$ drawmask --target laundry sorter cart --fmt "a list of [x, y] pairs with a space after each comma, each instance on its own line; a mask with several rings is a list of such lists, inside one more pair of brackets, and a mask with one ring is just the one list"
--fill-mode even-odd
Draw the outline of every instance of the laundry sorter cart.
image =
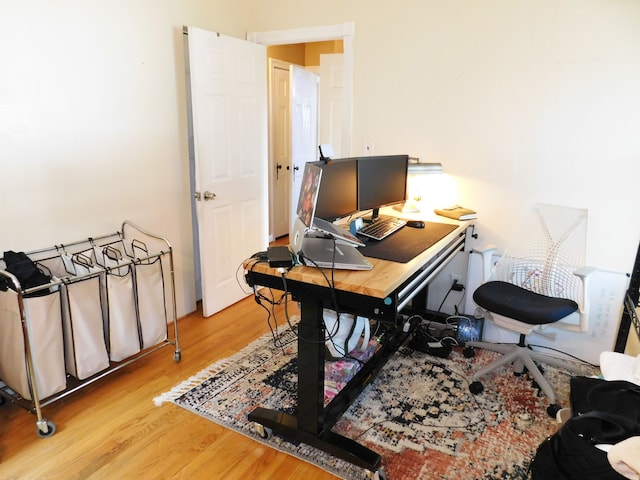
[[[29, 410], [37, 416], [37, 434], [43, 438], [53, 435], [56, 429], [55, 423], [43, 417], [42, 408], [166, 346], [174, 345], [174, 361], [181, 361], [181, 352], [179, 347], [172, 248], [167, 239], [144, 230], [130, 221], [124, 221], [119, 232], [25, 253], [5, 252], [0, 262], [0, 400], [9, 400]], [[37, 270], [37, 283], [25, 274]]]

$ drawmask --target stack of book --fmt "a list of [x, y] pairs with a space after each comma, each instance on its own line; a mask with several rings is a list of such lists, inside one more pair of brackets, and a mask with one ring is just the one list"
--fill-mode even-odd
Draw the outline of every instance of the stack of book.
[[439, 215], [457, 220], [468, 220], [477, 218], [477, 212], [470, 209], [457, 205], [453, 206], [439, 209], [435, 209], [434, 212]]

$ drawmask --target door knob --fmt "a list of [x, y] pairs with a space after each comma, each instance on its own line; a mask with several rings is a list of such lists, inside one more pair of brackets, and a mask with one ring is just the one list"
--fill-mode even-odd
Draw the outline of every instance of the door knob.
[[210, 191], [205, 191], [203, 196], [205, 201], [208, 200], [214, 200], [216, 197], [215, 193], [209, 192]]

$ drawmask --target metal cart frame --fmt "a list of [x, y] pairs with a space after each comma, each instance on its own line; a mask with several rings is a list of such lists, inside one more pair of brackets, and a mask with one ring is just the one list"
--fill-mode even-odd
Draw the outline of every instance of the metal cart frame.
[[[178, 363], [181, 359], [181, 351], [179, 345], [176, 306], [174, 265], [172, 246], [166, 238], [149, 232], [130, 221], [125, 220], [122, 224], [121, 230], [114, 233], [98, 237], [92, 237], [71, 243], [28, 252], [27, 255], [35, 261], [64, 252], [77, 252], [96, 246], [103, 247], [119, 242], [133, 240], [151, 242], [162, 247], [160, 251], [155, 251], [146, 257], [128, 258], [124, 260], [125, 264], [132, 265], [160, 257], [162, 261], [168, 261], [169, 271], [163, 274], [163, 283], [165, 307], [165, 321], [167, 325], [167, 338], [158, 344], [143, 349], [138, 353], [118, 362], [110, 361], [107, 368], [85, 379], [80, 380], [68, 374], [66, 376], [66, 388], [43, 399], [39, 396], [36, 378], [36, 369], [33, 356], [32, 340], [28, 326], [28, 318], [24, 303], [25, 295], [60, 287], [66, 280], [54, 278], [50, 283], [31, 288], [23, 289], [18, 279], [8, 271], [0, 269], [0, 275], [10, 280], [17, 294], [18, 308], [24, 341], [26, 373], [32, 400], [25, 399], [0, 380], [0, 400], [8, 400], [28, 410], [36, 415], [37, 435], [43, 439], [54, 434], [56, 430], [55, 423], [43, 416], [42, 408], [75, 392], [169, 345], [174, 345], [174, 360]], [[169, 323], [173, 323], [173, 337], [170, 333]], [[95, 273], [87, 273], [84, 277], [95, 276]], [[102, 267], [106, 273], [110, 267]], [[136, 297], [136, 311], [138, 306]], [[168, 285], [165, 281], [168, 276]], [[82, 275], [77, 278], [82, 279]]]

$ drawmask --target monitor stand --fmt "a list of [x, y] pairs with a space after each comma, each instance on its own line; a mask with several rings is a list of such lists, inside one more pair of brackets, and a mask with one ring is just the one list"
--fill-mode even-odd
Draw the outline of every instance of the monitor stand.
[[378, 220], [380, 220], [388, 218], [393, 218], [393, 216], [387, 215], [380, 215], [379, 212], [379, 208], [373, 208], [372, 212], [370, 217], [363, 217], [363, 221], [366, 223], [373, 223], [377, 221]]
[[366, 223], [372, 223], [376, 221], [379, 217], [379, 208], [374, 208], [373, 210], [372, 208], [371, 216], [369, 217], [363, 217], [363, 221]]

